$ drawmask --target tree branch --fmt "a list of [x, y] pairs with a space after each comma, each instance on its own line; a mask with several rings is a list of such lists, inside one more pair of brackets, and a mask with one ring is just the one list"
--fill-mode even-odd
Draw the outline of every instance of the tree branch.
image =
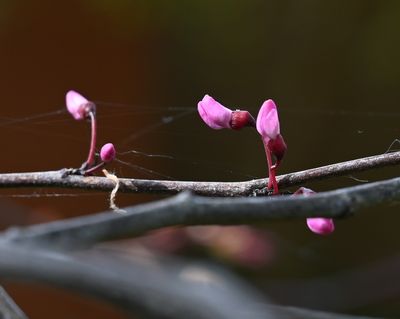
[[277, 318], [282, 318], [274, 315], [274, 311], [265, 307], [263, 312], [252, 310], [252, 303], [241, 303], [236, 295], [244, 295], [239, 292], [226, 290], [216, 284], [212, 286], [199, 282], [187, 280], [181, 273], [176, 273], [166, 265], [152, 265], [148, 261], [142, 264], [131, 259], [120, 259], [115, 256], [102, 255], [91, 251], [85, 251], [85, 254], [75, 256], [70, 254], [52, 251], [47, 251], [40, 248], [32, 250], [15, 245], [4, 245], [0, 242], [0, 277], [5, 278], [39, 282], [90, 295], [113, 303], [134, 314], [142, 314], [145, 318], [170, 319], [206, 319], [210, 318], [223, 319], [240, 319], [245, 317], [250, 319]]
[[2, 286], [1, 288], [0, 286], [0, 318], [7, 319], [28, 319], [28, 318], [18, 306], [14, 301], [7, 293]]
[[[151, 180], [120, 178], [120, 191], [130, 193], [162, 193], [173, 194], [188, 190], [200, 195], [229, 197], [236, 196], [248, 196], [255, 195], [258, 190], [265, 188], [268, 182], [267, 178], [241, 182], [205, 182], [185, 181]], [[106, 178], [94, 176], [86, 177], [75, 175], [68, 175], [66, 169], [58, 171], [0, 174], [0, 187], [4, 188], [17, 187], [59, 187], [75, 189], [80, 189], [104, 191], [111, 191], [115, 186], [113, 182]], [[351, 173], [400, 164], [400, 151], [398, 152], [382, 154], [306, 170], [282, 175], [277, 177], [278, 183], [281, 188], [298, 185], [307, 182], [351, 174]]]
[[[39, 249], [33, 250], [14, 245], [5, 245], [0, 242], [0, 277], [15, 280], [34, 281], [90, 295], [112, 303], [135, 315], [143, 315], [147, 318], [167, 319], [171, 318], [178, 319], [188, 318], [199, 319], [213, 318], [218, 319], [265, 319], [269, 318], [280, 319], [288, 318], [309, 319], [374, 319], [369, 317], [360, 317], [270, 304], [260, 294], [236, 277], [220, 269], [207, 268], [203, 265], [191, 265], [169, 260], [152, 261], [146, 260], [141, 263], [132, 258], [123, 257], [112, 254], [104, 254], [95, 250], [84, 251], [77, 255]], [[25, 319], [25, 317], [10, 317], [10, 319]]]
[[11, 241], [28, 244], [54, 245], [56, 247], [75, 247], [90, 245], [97, 242], [141, 235], [148, 231], [164, 227], [178, 225], [229, 225], [258, 223], [276, 219], [292, 218], [323, 217], [339, 218], [349, 216], [359, 209], [400, 198], [400, 178], [350, 187], [327, 192], [318, 193], [312, 196], [288, 196], [220, 198], [213, 198], [197, 196], [186, 192], [171, 198], [124, 208], [126, 212], [122, 214], [109, 211], [98, 214], [21, 228], [12, 228], [4, 234], [3, 238]]

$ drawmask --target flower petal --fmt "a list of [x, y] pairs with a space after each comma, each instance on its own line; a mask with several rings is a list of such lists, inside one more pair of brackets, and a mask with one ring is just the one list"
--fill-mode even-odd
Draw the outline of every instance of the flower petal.
[[67, 92], [66, 97], [66, 103], [67, 109], [72, 116], [77, 120], [81, 120], [85, 118], [85, 113], [83, 109], [87, 103], [90, 103], [87, 99], [77, 92], [72, 90], [71, 90]]
[[205, 95], [202, 100], [198, 104], [198, 110], [199, 114], [205, 123], [210, 127], [214, 129], [231, 128], [230, 123], [232, 114], [231, 110], [225, 107], [208, 95]]
[[278, 115], [277, 108], [273, 100], [269, 99], [270, 100], [265, 101], [261, 107], [257, 117], [257, 122], [256, 124], [257, 130], [262, 137], [267, 140], [270, 139], [275, 139], [280, 133], [280, 127]]
[[334, 224], [333, 219], [327, 218], [307, 218], [307, 225], [311, 231], [317, 234], [322, 235], [328, 235], [332, 233], [335, 229], [335, 225]]

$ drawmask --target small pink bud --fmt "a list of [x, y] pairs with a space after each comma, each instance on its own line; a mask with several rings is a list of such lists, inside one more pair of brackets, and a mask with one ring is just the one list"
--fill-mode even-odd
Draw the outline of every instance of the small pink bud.
[[280, 133], [280, 125], [276, 106], [273, 100], [269, 99], [270, 100], [265, 101], [261, 107], [258, 114], [257, 118], [257, 122], [256, 124], [257, 130], [264, 140], [275, 139]]
[[322, 235], [328, 235], [332, 233], [335, 229], [334, 223], [332, 219], [326, 218], [307, 218], [307, 225], [311, 231], [317, 234]]
[[[318, 218], [307, 218], [307, 225], [310, 230], [315, 233], [321, 235], [328, 235], [334, 232], [335, 228], [334, 222], [333, 219], [329, 218], [320, 218], [316, 217]], [[304, 187], [300, 187], [293, 195], [297, 195], [301, 194], [305, 196], [309, 196], [316, 193], [312, 190]]]
[[253, 117], [248, 111], [236, 110], [234, 112], [233, 110], [231, 117], [230, 126], [232, 129], [239, 130], [243, 128], [243, 127], [250, 126], [255, 127], [255, 121]]
[[82, 120], [88, 117], [90, 112], [95, 112], [95, 105], [94, 103], [89, 101], [84, 97], [76, 91], [71, 90], [67, 92], [66, 97], [66, 105], [69, 112], [76, 120]]
[[231, 128], [230, 123], [231, 121], [232, 111], [219, 103], [210, 96], [209, 95], [205, 95], [202, 100], [198, 104], [198, 110], [199, 114], [205, 123], [210, 127], [214, 129]]
[[114, 146], [112, 143], [108, 143], [104, 145], [103, 145], [100, 152], [100, 157], [103, 162], [108, 163], [114, 160], [116, 156], [116, 151]]

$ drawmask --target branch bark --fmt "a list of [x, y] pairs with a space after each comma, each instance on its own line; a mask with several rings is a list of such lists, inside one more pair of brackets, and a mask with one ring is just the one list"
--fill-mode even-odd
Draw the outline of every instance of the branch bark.
[[28, 319], [28, 318], [8, 294], [3, 287], [0, 287], [0, 318], [7, 319]]
[[[199, 195], [228, 197], [257, 195], [257, 190], [264, 189], [268, 182], [268, 178], [239, 182], [206, 182], [184, 181], [152, 180], [120, 178], [120, 191], [128, 193], [154, 193], [175, 194], [185, 190], [189, 190]], [[115, 186], [113, 182], [104, 177], [93, 176], [87, 177], [66, 174], [67, 170], [56, 171], [21, 173], [0, 174], [0, 188], [23, 187], [58, 187], [74, 189], [79, 189], [103, 191], [111, 191]], [[297, 172], [281, 175], [277, 177], [279, 187], [283, 188], [297, 185], [312, 181], [347, 175], [353, 173], [388, 166], [392, 166], [400, 164], [400, 150], [399, 152], [387, 153], [329, 165]]]
[[[193, 267], [169, 262], [160, 263], [138, 262], [131, 258], [120, 259], [118, 256], [101, 254], [92, 250], [82, 252], [78, 255], [39, 249], [34, 250], [26, 249], [17, 245], [11, 245], [0, 243], [0, 277], [13, 280], [34, 281], [90, 295], [112, 303], [135, 315], [143, 315], [147, 318], [162, 319], [181, 319], [185, 318], [202, 319], [214, 318], [219, 319], [265, 319], [269, 318], [280, 319], [291, 318], [306, 319], [379, 319], [330, 313], [299, 308], [279, 306], [270, 304], [255, 291], [231, 275], [198, 266]], [[197, 278], [199, 271], [203, 274], [203, 281]], [[26, 319], [23, 317], [10, 317], [10, 319]]]
[[241, 303], [237, 297], [234, 291], [229, 291], [214, 285], [212, 290], [209, 285], [187, 280], [179, 273], [173, 273], [169, 267], [161, 266], [151, 266], [149, 262], [141, 264], [130, 259], [120, 260], [112, 256], [93, 254], [88, 250], [85, 255], [74, 256], [70, 254], [40, 249], [31, 250], [16, 245], [0, 244], [0, 277], [15, 280], [34, 281], [47, 284], [93, 296], [113, 303], [136, 315], [141, 314], [146, 318], [161, 319], [206, 319], [210, 318], [223, 319], [240, 319], [245, 317], [251, 319], [274, 318], [282, 318], [274, 315], [274, 311], [265, 307], [263, 312], [253, 310], [250, 303]]
[[38, 244], [67, 248], [87, 246], [100, 241], [119, 239], [141, 235], [148, 231], [168, 226], [183, 225], [230, 225], [259, 223], [277, 219], [319, 217], [326, 217], [337, 218], [346, 217], [363, 208], [400, 198], [400, 177], [388, 180], [350, 187], [327, 192], [318, 193], [312, 196], [291, 196], [216, 198], [202, 197], [185, 192], [171, 198], [124, 208], [126, 212], [122, 214], [109, 211], [93, 215], [64, 220], [21, 228], [13, 228], [6, 232], [2, 237], [7, 240], [31, 245]]

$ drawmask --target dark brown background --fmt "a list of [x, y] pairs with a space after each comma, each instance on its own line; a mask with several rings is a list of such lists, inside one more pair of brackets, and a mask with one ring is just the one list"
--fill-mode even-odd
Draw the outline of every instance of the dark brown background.
[[[22, 1], [0, 0], [0, 85], [2, 122], [0, 126], [1, 172], [48, 170], [80, 165], [86, 156], [89, 133], [88, 124], [73, 121], [67, 113], [35, 119], [29, 117], [64, 109], [64, 92], [74, 88], [92, 100], [112, 103], [98, 103], [100, 143], [114, 141], [119, 152], [133, 150], [175, 156], [175, 160], [140, 157], [120, 154], [120, 159], [178, 179], [195, 180], [239, 180], [266, 176], [266, 166], [261, 143], [255, 132], [211, 131], [200, 121], [194, 107], [206, 92], [231, 108], [246, 108], [255, 113], [266, 98], [273, 98], [279, 106], [282, 132], [289, 147], [281, 172], [288, 172], [384, 152], [393, 140], [399, 137], [400, 23], [400, 3], [396, 1], [295, 1], [227, 1], [131, 1], [125, 0], [103, 1]], [[328, 238], [320, 238], [309, 232], [302, 221], [275, 222], [263, 227], [271, 236], [277, 252], [273, 261], [256, 274], [264, 288], [270, 279], [280, 280], [331, 276], [366, 267], [372, 263], [398, 254], [398, 204], [366, 210], [353, 219], [338, 222], [335, 234]], [[3, 225], [28, 223], [96, 212], [107, 208], [107, 194], [71, 197], [9, 198], [18, 194], [67, 192], [63, 190], [1, 190], [1, 219]], [[20, 284], [9, 286], [10, 292], [31, 318], [90, 318], [109, 318], [113, 315], [98, 309], [99, 303], [47, 288]], [[397, 316], [400, 312], [397, 293], [384, 294], [385, 282], [377, 282], [374, 288], [383, 295], [365, 304], [351, 304], [337, 310], [359, 314]], [[307, 185], [319, 191], [358, 183], [350, 178], [339, 179]], [[399, 170], [393, 168], [355, 175], [358, 179], [376, 180], [396, 176]], [[119, 176], [158, 178], [117, 163], [112, 167]], [[118, 195], [118, 203], [122, 206], [154, 198], [153, 196]], [[363, 281], [350, 287], [358, 294], [364, 294]], [[182, 109], [172, 110], [177, 107], [195, 110], [181, 117]], [[157, 125], [177, 115], [176, 120], [164, 125]], [[311, 306], [319, 307], [318, 301], [311, 296]], [[8, 118], [25, 119], [10, 124]], [[399, 282], [390, 282], [396, 292]]]

